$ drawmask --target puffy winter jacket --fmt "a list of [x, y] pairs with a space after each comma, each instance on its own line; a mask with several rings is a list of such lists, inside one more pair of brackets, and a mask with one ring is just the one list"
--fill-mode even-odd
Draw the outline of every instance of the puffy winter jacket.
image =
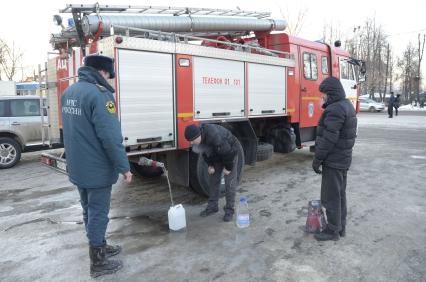
[[211, 124], [202, 124], [201, 127], [201, 136], [202, 138], [201, 145], [206, 148], [203, 151], [203, 157], [207, 164], [211, 166], [215, 163], [222, 163], [227, 170], [231, 171], [233, 167], [233, 161], [236, 156], [238, 152], [238, 140], [230, 131], [223, 127], [219, 125]]
[[357, 119], [355, 110], [351, 102], [347, 100], [342, 85], [338, 79], [334, 77], [329, 77], [322, 82], [320, 86], [320, 91], [327, 94], [327, 100], [323, 107], [325, 109], [319, 121], [317, 129], [317, 135], [315, 145], [315, 158], [321, 162], [325, 166], [340, 169], [349, 169], [352, 159], [352, 152], [355, 142], [357, 127]]

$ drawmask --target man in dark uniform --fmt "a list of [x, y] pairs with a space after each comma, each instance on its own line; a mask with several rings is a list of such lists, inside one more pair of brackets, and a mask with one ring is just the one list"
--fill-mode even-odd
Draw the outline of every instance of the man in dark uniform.
[[200, 216], [205, 217], [218, 212], [218, 202], [219, 198], [221, 181], [223, 172], [225, 180], [226, 204], [224, 208], [225, 212], [223, 219], [226, 223], [233, 219], [234, 212], [236, 188], [238, 185], [238, 175], [237, 171], [238, 155], [238, 139], [228, 130], [220, 125], [210, 124], [204, 124], [200, 126], [194, 125], [187, 126], [185, 130], [185, 137], [193, 145], [193, 150], [201, 153], [208, 166], [208, 171], [210, 184], [209, 199], [206, 209], [201, 212]]
[[[326, 210], [327, 220], [327, 226], [321, 233], [314, 235], [316, 239], [321, 241], [330, 240], [339, 240], [340, 236], [345, 236], [347, 211], [346, 194], [347, 172], [351, 164], [352, 158], [352, 149], [355, 143], [357, 127], [357, 121], [355, 109], [350, 101], [346, 99], [344, 90], [339, 80], [334, 77], [329, 77], [322, 82], [319, 89], [323, 96], [325, 102], [323, 106], [324, 111], [319, 121], [317, 129], [317, 135], [315, 143], [315, 156], [312, 166], [315, 173], [322, 174], [321, 195], [321, 203]], [[319, 169], [322, 165], [322, 171]]]
[[109, 260], [108, 257], [118, 254], [121, 250], [121, 246], [111, 246], [106, 243], [105, 235], [109, 219], [108, 216], [110, 205], [112, 185], [117, 182], [119, 174], [123, 174], [125, 183], [130, 183], [132, 178], [126, 153], [122, 141], [121, 129], [116, 110], [116, 104], [113, 94], [114, 90], [106, 81], [115, 77], [113, 59], [103, 56], [93, 55], [85, 58], [84, 66], [78, 70], [79, 81], [67, 88], [61, 99], [61, 106], [64, 142], [67, 160], [67, 169], [70, 181], [78, 187], [83, 213], [83, 218], [89, 243], [89, 254], [91, 262], [90, 273], [92, 277], [113, 273], [122, 268], [122, 262], [118, 260]]
[[394, 102], [395, 114], [397, 117], [398, 115], [398, 110], [400, 106], [400, 94], [397, 94], [397, 95]]
[[393, 110], [395, 103], [395, 99], [394, 92], [391, 92], [391, 95], [389, 99], [388, 106], [388, 112], [389, 118], [393, 118]]

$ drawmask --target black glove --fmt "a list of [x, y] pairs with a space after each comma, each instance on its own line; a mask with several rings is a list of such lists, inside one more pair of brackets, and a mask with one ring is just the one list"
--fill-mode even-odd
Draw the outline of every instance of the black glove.
[[321, 164], [322, 166], [322, 161], [315, 158], [314, 159], [312, 165], [312, 167], [315, 172], [315, 173], [320, 174], [323, 172], [320, 169]]

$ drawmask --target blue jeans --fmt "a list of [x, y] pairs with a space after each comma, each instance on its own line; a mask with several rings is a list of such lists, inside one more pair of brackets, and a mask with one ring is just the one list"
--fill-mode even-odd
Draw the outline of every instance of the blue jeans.
[[78, 189], [80, 196], [81, 205], [83, 209], [83, 220], [85, 225], [87, 238], [88, 238], [90, 247], [99, 247], [105, 245], [105, 235], [107, 227], [109, 220], [108, 216], [110, 207], [111, 193], [112, 186], [102, 188], [82, 188], [78, 187]]

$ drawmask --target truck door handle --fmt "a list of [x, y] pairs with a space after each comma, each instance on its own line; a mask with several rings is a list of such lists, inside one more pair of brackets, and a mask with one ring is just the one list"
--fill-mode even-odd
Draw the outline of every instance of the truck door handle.
[[307, 89], [308, 88], [304, 87], [300, 90], [303, 92], [307, 92]]
[[212, 116], [216, 117], [221, 116], [229, 116], [232, 114], [229, 112], [214, 112], [216, 113], [212, 113]]
[[19, 125], [21, 124], [17, 122], [13, 122], [12, 125]]
[[139, 143], [154, 142], [163, 140], [162, 139], [162, 138], [160, 135], [159, 137], [145, 138], [137, 139], [136, 141]]
[[267, 113], [271, 114], [275, 113], [275, 110], [262, 110], [261, 113], [264, 114], [269, 114]]

